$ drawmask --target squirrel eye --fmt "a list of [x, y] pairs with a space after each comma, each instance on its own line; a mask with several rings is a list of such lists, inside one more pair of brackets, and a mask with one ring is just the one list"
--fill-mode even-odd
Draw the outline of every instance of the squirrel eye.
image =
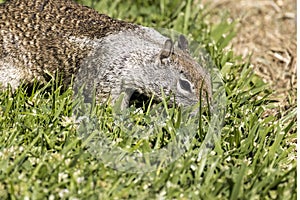
[[181, 88], [184, 90], [189, 91], [187, 92], [192, 92], [192, 86], [190, 82], [186, 80], [180, 79], [179, 78], [179, 83]]

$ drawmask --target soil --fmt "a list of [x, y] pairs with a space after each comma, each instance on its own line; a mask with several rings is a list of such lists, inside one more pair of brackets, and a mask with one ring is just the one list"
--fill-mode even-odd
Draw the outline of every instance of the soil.
[[238, 29], [237, 34], [231, 43], [232, 48], [237, 55], [241, 55], [246, 58], [250, 54], [252, 54], [251, 60], [256, 74], [262, 77], [265, 82], [269, 83], [271, 87], [274, 91], [273, 96], [278, 102], [278, 107], [281, 111], [296, 106], [296, 86], [296, 51], [297, 47], [296, 24], [296, 0], [254, 0], [250, 1], [244, 0], [202, 0], [202, 2], [208, 9], [210, 23], [218, 23], [224, 16], [228, 16], [228, 20], [238, 21]]

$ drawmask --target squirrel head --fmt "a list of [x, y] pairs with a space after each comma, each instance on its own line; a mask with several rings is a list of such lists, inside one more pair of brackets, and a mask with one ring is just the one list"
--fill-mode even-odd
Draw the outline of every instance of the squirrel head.
[[153, 29], [142, 27], [121, 32], [107, 36], [98, 41], [92, 42], [93, 49], [80, 65], [78, 73], [74, 82], [79, 86], [86, 84], [86, 94], [92, 94], [88, 89], [96, 88], [96, 96], [100, 102], [106, 101], [109, 93], [113, 101], [117, 99], [121, 93], [125, 94], [122, 106], [127, 108], [134, 92], [150, 98], [154, 95], [154, 100], [161, 101], [163, 96], [170, 96], [171, 103], [175, 99], [176, 104], [186, 106], [195, 104], [200, 101], [200, 96], [205, 101], [211, 99], [211, 86], [210, 77], [206, 70], [189, 55], [188, 48], [188, 43], [184, 36], [179, 35], [177, 45], [170, 39], [162, 35]]
[[[163, 47], [158, 56], [157, 63], [162, 69], [171, 70], [170, 77], [163, 77], [171, 86], [164, 92], [168, 93], [168, 90], [172, 92], [172, 95], [175, 95], [176, 102], [180, 104], [186, 105], [190, 105], [194, 104], [198, 102], [200, 97], [203, 101], [211, 100], [211, 85], [210, 76], [207, 71], [203, 68], [190, 56], [188, 48], [188, 41], [183, 35], [179, 35], [176, 47], [171, 39], [166, 40]], [[165, 82], [162, 79], [161, 82]]]

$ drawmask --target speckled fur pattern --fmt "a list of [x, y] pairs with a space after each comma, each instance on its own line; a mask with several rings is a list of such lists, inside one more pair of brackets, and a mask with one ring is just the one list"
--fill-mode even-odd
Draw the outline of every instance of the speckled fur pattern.
[[80, 45], [70, 42], [69, 36], [80, 37], [86, 37], [92, 39], [101, 38], [113, 33], [123, 30], [134, 29], [136, 25], [113, 19], [103, 14], [100, 14], [92, 9], [75, 3], [70, 0], [9, 0], [0, 6], [0, 44], [3, 48], [0, 48], [0, 60], [10, 63], [14, 68], [22, 68], [25, 72], [24, 79], [29, 82], [35, 78], [43, 80], [46, 72], [52, 73], [57, 70], [63, 73], [65, 77], [69, 77], [76, 72], [76, 68], [82, 58], [86, 56], [90, 50], [88, 46]]

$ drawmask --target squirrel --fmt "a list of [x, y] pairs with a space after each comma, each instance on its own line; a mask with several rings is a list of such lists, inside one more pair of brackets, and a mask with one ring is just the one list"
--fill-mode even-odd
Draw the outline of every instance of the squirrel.
[[210, 74], [188, 54], [188, 42], [184, 36], [179, 36], [177, 45], [170, 39], [151, 28], [111, 18], [105, 14], [101, 14], [91, 8], [79, 4], [70, 0], [8, 0], [0, 5], [0, 85], [5, 88], [9, 83], [13, 90], [23, 83], [29, 84], [36, 80], [43, 82], [49, 81], [49, 73], [52, 77], [57, 73], [62, 74], [64, 84], [69, 85], [74, 75], [74, 89], [84, 86], [84, 93], [89, 95], [93, 88], [95, 89], [96, 97], [101, 103], [111, 98], [114, 102], [123, 92], [124, 96], [122, 106], [128, 107], [133, 94], [137, 93], [149, 97], [153, 95], [156, 100], [160, 101], [164, 95], [174, 95], [176, 103], [186, 105], [191, 105], [199, 102], [201, 88], [203, 97], [211, 98], [212, 94]]

